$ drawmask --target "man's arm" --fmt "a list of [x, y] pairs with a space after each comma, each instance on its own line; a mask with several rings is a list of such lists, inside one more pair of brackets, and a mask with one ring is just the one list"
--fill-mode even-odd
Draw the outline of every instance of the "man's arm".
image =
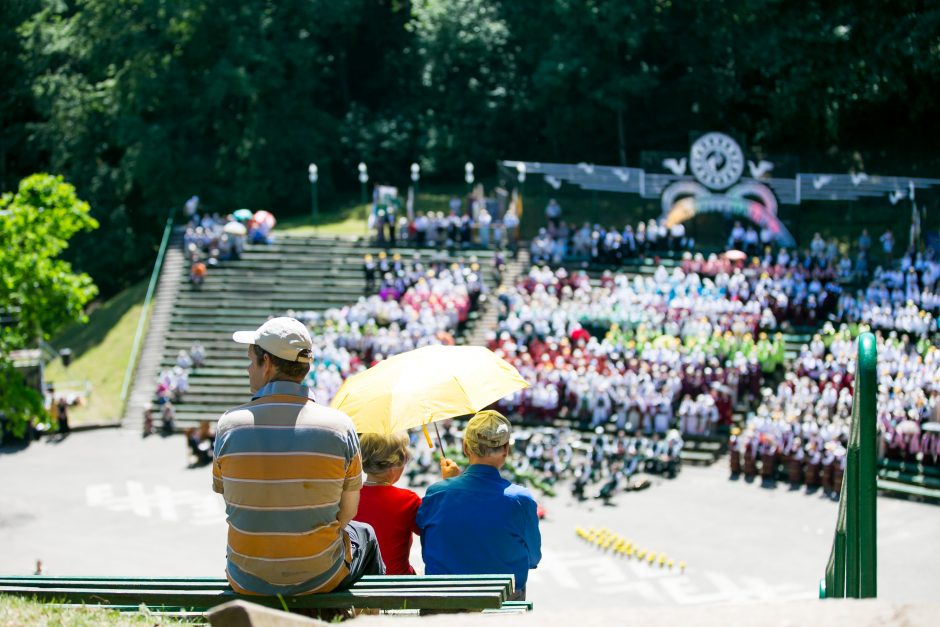
[[337, 518], [341, 528], [346, 526], [357, 514], [360, 497], [360, 493], [358, 489], [356, 490], [344, 491], [341, 496]]
[[212, 475], [212, 487], [213, 491], [220, 494], [224, 494], [223, 489], [223, 484], [220, 459], [222, 451], [222, 444], [224, 440], [224, 435], [225, 427], [221, 418], [216, 430], [216, 436], [214, 441], [213, 450]]
[[362, 462], [358, 438], [353, 430], [349, 438], [351, 458], [346, 470], [337, 518], [341, 527], [345, 527], [357, 514], [362, 484]]
[[220, 464], [218, 460], [214, 460], [212, 466], [212, 488], [215, 493], [223, 494], [223, 483], [220, 468]]
[[529, 568], [533, 569], [537, 567], [541, 559], [541, 538], [538, 519], [536, 502], [532, 499], [528, 498], [525, 503], [526, 525], [524, 535], [528, 553]]

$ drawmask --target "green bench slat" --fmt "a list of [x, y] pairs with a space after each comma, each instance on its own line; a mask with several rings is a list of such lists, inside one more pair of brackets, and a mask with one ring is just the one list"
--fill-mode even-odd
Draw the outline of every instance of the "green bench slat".
[[[226, 580], [194, 580], [124, 581], [115, 579], [95, 578], [76, 580], [75, 579], [35, 578], [0, 578], [0, 592], [5, 587], [28, 587], [82, 590], [110, 589], [115, 590], [158, 590], [163, 591], [176, 590], [225, 591], [230, 588]], [[453, 579], [425, 581], [418, 578], [402, 579], [388, 577], [360, 581], [354, 586], [354, 590], [368, 591], [406, 588], [413, 589], [487, 588], [496, 586], [511, 587], [511, 579], [506, 578], [451, 580]]]
[[[124, 611], [136, 611], [142, 603], [153, 611], [171, 614], [178, 611], [205, 610], [228, 601], [241, 598], [256, 603], [276, 608], [284, 607], [278, 597], [239, 595], [233, 592], [225, 579], [216, 577], [190, 578], [175, 577], [135, 578], [98, 576], [56, 577], [26, 575], [22, 576], [0, 576], [0, 593], [32, 597], [38, 600], [63, 605], [98, 605]], [[513, 577], [509, 575], [432, 575], [428, 576], [367, 576], [345, 591], [283, 598], [288, 608], [327, 608], [360, 607], [386, 610], [415, 609], [448, 610], [497, 610], [503, 608], [513, 589]]]
[[[477, 588], [473, 587], [450, 588], [439, 590], [423, 588], [400, 588], [374, 591], [350, 589], [346, 591], [284, 598], [282, 603], [290, 608], [366, 607], [380, 609], [460, 609], [477, 610], [500, 608], [507, 597], [506, 588], [502, 586]], [[281, 608], [281, 598], [262, 596], [242, 596], [230, 591], [169, 590], [153, 590], [48, 588], [33, 586], [3, 586], [0, 593], [32, 597], [39, 601], [68, 604], [97, 602], [104, 605], [120, 605], [137, 604], [175, 606], [197, 609], [213, 607], [239, 598], [270, 607]]]
[[879, 477], [888, 480], [931, 489], [940, 489], [940, 478], [935, 477], [923, 474], [910, 474], [899, 471], [882, 469], [877, 473]]
[[[201, 583], [210, 582], [228, 586], [228, 580], [223, 577], [136, 577], [114, 576], [59, 576], [37, 575], [0, 575], [0, 581], [104, 581], [162, 583], [166, 582]], [[475, 574], [471, 575], [365, 575], [355, 584], [386, 581], [413, 582], [413, 581], [439, 583], [477, 581], [504, 581], [513, 579], [513, 575], [499, 574]]]
[[500, 608], [483, 610], [484, 615], [485, 614], [525, 613], [533, 610], [533, 603], [528, 601], [506, 601]]
[[915, 475], [920, 474], [940, 478], [940, 467], [926, 465], [919, 463], [904, 462], [899, 460], [883, 459], [879, 464], [879, 469], [898, 471], [902, 473], [913, 474]]
[[940, 490], [922, 487], [910, 484], [902, 483], [883, 479], [879, 477], [877, 481], [877, 488], [882, 491], [897, 492], [921, 497], [934, 500], [940, 500]]
[[682, 461], [711, 463], [716, 461], [716, 455], [712, 453], [687, 450], [683, 449], [680, 453], [680, 458]]

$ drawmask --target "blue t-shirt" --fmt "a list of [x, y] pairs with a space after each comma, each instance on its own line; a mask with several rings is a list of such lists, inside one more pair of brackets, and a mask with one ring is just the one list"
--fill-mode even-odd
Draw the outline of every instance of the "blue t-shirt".
[[536, 568], [541, 558], [541, 542], [535, 500], [527, 490], [502, 478], [496, 468], [478, 464], [469, 466], [460, 476], [433, 484], [428, 489], [417, 514], [416, 523], [421, 532], [422, 552], [426, 574], [495, 574], [512, 573], [515, 577], [515, 589], [525, 589], [529, 568]]

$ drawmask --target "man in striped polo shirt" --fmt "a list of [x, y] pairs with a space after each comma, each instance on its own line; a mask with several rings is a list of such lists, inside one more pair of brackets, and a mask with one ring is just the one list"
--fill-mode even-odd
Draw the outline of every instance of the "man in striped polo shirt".
[[317, 404], [307, 388], [301, 384], [311, 365], [312, 343], [305, 325], [291, 317], [272, 318], [255, 331], [236, 332], [232, 339], [248, 346], [251, 401], [224, 413], [218, 423], [213, 470], [213, 489], [224, 496], [228, 521], [227, 575], [232, 588], [241, 594], [292, 595], [324, 592], [349, 587], [364, 575], [386, 573], [375, 534], [369, 525], [352, 520], [358, 508], [362, 469], [359, 441], [351, 420], [342, 412]]

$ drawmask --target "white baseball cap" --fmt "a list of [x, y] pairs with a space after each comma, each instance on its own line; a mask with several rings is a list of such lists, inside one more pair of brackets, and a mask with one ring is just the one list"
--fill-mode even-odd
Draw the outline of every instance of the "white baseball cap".
[[305, 363], [311, 363], [312, 341], [306, 326], [298, 320], [290, 317], [277, 317], [269, 320], [254, 331], [237, 331], [232, 336], [234, 341], [243, 344], [255, 344], [271, 354], [287, 361]]

